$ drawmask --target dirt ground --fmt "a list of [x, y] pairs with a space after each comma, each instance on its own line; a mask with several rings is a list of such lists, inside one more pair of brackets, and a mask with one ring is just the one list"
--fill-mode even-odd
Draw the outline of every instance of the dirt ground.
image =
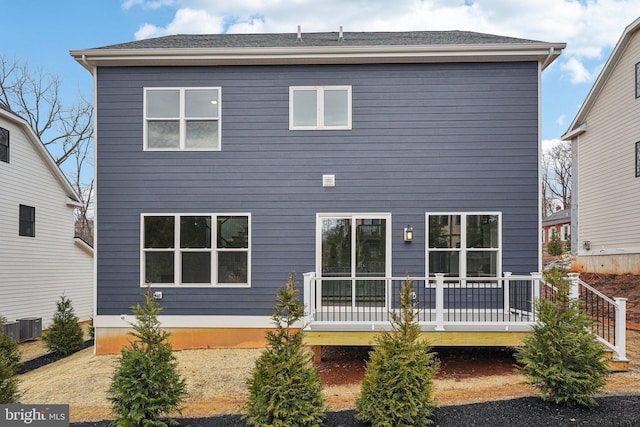
[[[91, 349], [86, 349], [60, 361], [19, 376], [21, 381], [22, 403], [70, 404], [72, 422], [112, 419], [107, 393], [117, 356], [94, 356]], [[514, 369], [515, 361], [512, 349], [484, 348], [480, 349], [436, 348], [442, 369], [435, 380], [435, 398], [440, 406], [496, 400], [535, 395], [535, 391], [524, 384], [525, 378]], [[245, 381], [261, 351], [253, 349], [231, 349], [227, 350], [193, 350], [176, 352], [181, 371], [187, 381], [189, 394], [183, 412], [184, 417], [199, 417], [240, 412], [247, 395]], [[317, 367], [325, 387], [324, 392], [330, 410], [352, 409], [363, 377], [369, 348], [349, 347], [336, 347], [323, 349], [323, 360]], [[610, 297], [628, 297], [628, 318], [640, 324], [640, 283], [637, 276], [602, 276], [587, 277], [583, 274], [581, 278]], [[627, 356], [630, 360], [630, 371], [621, 373], [614, 373], [608, 378], [607, 393], [640, 393], [640, 329], [627, 331]], [[25, 361], [44, 353], [41, 340], [19, 345]]]

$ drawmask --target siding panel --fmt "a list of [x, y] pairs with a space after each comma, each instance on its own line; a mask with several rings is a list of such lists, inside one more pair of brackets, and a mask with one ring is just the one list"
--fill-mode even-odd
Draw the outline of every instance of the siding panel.
[[[98, 248], [99, 314], [122, 314], [139, 296], [140, 214], [167, 212], [252, 212], [252, 288], [215, 288], [163, 289], [166, 314], [203, 315], [270, 315], [276, 290], [284, 284], [290, 271], [299, 274], [315, 270], [315, 246], [316, 212], [392, 213], [393, 275], [424, 275], [425, 212], [450, 211], [499, 211], [503, 213], [503, 270], [526, 274], [538, 268], [538, 69], [536, 63], [478, 63], [470, 64], [415, 64], [389, 65], [120, 68], [98, 69]], [[142, 147], [142, 99], [143, 87], [222, 86], [222, 152], [143, 152]], [[288, 126], [288, 87], [300, 85], [352, 85], [353, 107], [353, 129], [348, 131], [289, 131]], [[402, 227], [412, 224], [416, 238], [410, 246], [401, 241]], [[322, 188], [321, 182], [323, 173], [336, 174], [336, 188]]]

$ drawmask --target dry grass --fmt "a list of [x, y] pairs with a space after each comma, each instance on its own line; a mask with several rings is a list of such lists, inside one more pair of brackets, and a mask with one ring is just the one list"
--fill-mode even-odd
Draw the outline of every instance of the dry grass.
[[[69, 404], [71, 409], [71, 422], [94, 421], [112, 418], [106, 394], [118, 355], [95, 356], [91, 349], [86, 349], [58, 362], [20, 376], [23, 403]], [[184, 416], [197, 417], [240, 412], [247, 395], [245, 381], [261, 351], [253, 349], [229, 349], [225, 350], [193, 350], [176, 352], [181, 371], [187, 380], [189, 396], [185, 404]], [[516, 373], [508, 375], [498, 375], [460, 380], [452, 379], [439, 379], [435, 381], [435, 396], [440, 406], [495, 400], [534, 395], [535, 391], [523, 384], [524, 377]], [[640, 393], [640, 332], [628, 331], [628, 356], [631, 361], [629, 372], [612, 374], [609, 379], [607, 391], [611, 393]], [[359, 384], [325, 387], [325, 393], [330, 410], [352, 409], [359, 390]], [[37, 342], [26, 346], [22, 344], [21, 349], [37, 346]]]

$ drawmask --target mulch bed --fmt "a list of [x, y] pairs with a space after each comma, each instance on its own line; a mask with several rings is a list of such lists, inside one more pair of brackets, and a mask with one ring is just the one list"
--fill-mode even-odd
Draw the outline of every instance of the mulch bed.
[[[434, 426], [501, 426], [518, 427], [547, 426], [551, 427], [572, 425], [579, 426], [609, 426], [628, 427], [640, 425], [640, 395], [623, 395], [597, 398], [598, 406], [592, 409], [566, 408], [531, 397], [500, 401], [437, 408], [434, 412]], [[246, 427], [250, 426], [238, 415], [224, 415], [215, 417], [178, 419], [179, 425], [185, 427]], [[354, 410], [327, 413], [324, 427], [364, 427], [368, 425], [355, 419]], [[108, 427], [111, 421], [101, 421], [94, 423], [70, 423], [74, 427]]]
[[[72, 353], [65, 355], [55, 354], [49, 353], [24, 362], [23, 362], [18, 371], [17, 374], [21, 375], [41, 367], [60, 360], [72, 355]], [[94, 346], [94, 339], [85, 341], [82, 347], [79, 351]]]

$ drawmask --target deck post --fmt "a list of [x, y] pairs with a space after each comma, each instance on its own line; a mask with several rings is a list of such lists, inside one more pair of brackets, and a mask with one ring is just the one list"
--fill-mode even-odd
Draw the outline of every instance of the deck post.
[[435, 331], [445, 331], [444, 324], [444, 273], [435, 273], [436, 281], [436, 299], [435, 303], [436, 309], [436, 319]]
[[626, 357], [626, 304], [627, 298], [614, 298], [617, 308], [616, 313], [615, 336], [615, 349], [618, 361], [629, 361]]
[[503, 275], [504, 278], [503, 283], [503, 307], [504, 313], [508, 313], [510, 309], [510, 283], [509, 278], [512, 274], [512, 272], [504, 272]]
[[532, 293], [533, 291], [532, 300], [532, 304], [537, 304], [540, 299], [541, 293], [541, 287], [542, 273], [540, 272], [532, 272], [530, 273], [531, 275], [533, 280]]
[[303, 295], [304, 313], [303, 328], [308, 327], [314, 319], [313, 318], [315, 314], [315, 308], [313, 303], [311, 302], [315, 300], [315, 289], [312, 289], [312, 282], [315, 277], [315, 272], [310, 272], [302, 274], [304, 278], [303, 289]]
[[569, 273], [568, 275], [571, 283], [570, 294], [571, 295], [569, 295], [571, 299], [575, 300], [579, 299], [579, 273]]

